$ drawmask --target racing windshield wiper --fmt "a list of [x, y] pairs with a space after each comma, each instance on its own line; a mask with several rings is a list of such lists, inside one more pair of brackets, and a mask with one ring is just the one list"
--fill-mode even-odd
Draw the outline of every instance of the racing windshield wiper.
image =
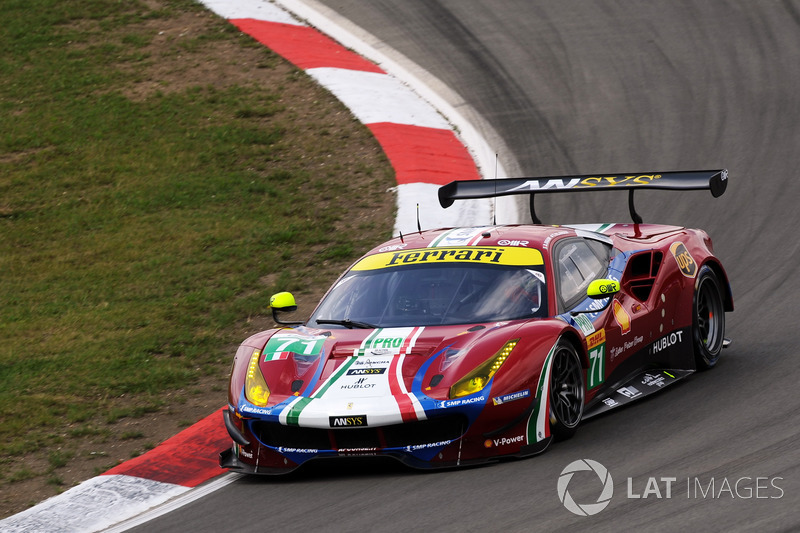
[[319, 319], [315, 321], [319, 325], [329, 324], [334, 325], [340, 325], [344, 326], [349, 329], [357, 328], [362, 329], [376, 329], [379, 327], [368, 323], [357, 321], [353, 321], [349, 319], [337, 320], [339, 319]]

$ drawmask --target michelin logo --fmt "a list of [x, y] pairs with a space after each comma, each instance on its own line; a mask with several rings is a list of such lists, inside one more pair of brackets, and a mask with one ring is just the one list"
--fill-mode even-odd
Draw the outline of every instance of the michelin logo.
[[513, 401], [529, 397], [530, 395], [530, 390], [526, 389], [526, 390], [516, 392], [508, 394], [503, 396], [492, 398], [493, 405], [499, 405]]

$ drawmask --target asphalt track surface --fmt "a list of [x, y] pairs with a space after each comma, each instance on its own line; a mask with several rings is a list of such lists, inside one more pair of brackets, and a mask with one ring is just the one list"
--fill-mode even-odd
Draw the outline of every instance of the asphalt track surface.
[[[800, 302], [798, 268], [800, 109], [800, 2], [774, 1], [615, 2], [541, 1], [327, 0], [322, 3], [387, 45], [383, 52], [424, 69], [435, 86], [496, 145], [505, 169], [517, 176], [719, 168], [730, 169], [727, 194], [715, 200], [707, 192], [645, 192], [637, 195], [637, 208], [646, 221], [701, 227], [709, 232], [732, 281], [736, 310], [727, 316], [727, 333], [734, 341], [714, 370], [697, 374], [660, 394], [585, 423], [572, 440], [556, 444], [540, 457], [454, 471], [421, 474], [390, 463], [335, 462], [282, 478], [244, 478], [133, 531], [411, 531], [506, 531], [611, 530], [793, 531], [800, 530], [800, 359], [797, 352]], [[592, 517], [579, 517], [564, 509], [555, 487], [564, 466], [583, 457], [600, 462], [612, 475], [616, 490], [607, 508]], [[627, 221], [625, 198], [613, 193], [553, 195], [537, 200], [538, 215], [547, 223]], [[584, 473], [569, 485], [570, 494], [583, 504], [598, 497], [601, 482]]]

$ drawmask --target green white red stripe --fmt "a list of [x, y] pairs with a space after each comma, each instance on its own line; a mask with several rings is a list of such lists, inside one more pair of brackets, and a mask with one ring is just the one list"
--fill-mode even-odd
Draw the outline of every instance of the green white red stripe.
[[549, 404], [550, 398], [550, 387], [552, 368], [552, 362], [556, 347], [554, 344], [544, 362], [537, 388], [536, 397], [536, 405], [532, 414], [528, 421], [527, 436], [527, 443], [531, 444], [542, 441], [550, 436], [550, 429], [549, 418], [550, 408]]
[[325, 428], [329, 426], [331, 416], [346, 416], [350, 414], [367, 415], [368, 425], [382, 425], [424, 419], [426, 415], [420, 401], [406, 388], [402, 371], [404, 360], [411, 352], [424, 327], [408, 327], [404, 328], [380, 328], [369, 334], [352, 355], [344, 360], [340, 366], [307, 397], [299, 397], [286, 406], [278, 417], [283, 424]]

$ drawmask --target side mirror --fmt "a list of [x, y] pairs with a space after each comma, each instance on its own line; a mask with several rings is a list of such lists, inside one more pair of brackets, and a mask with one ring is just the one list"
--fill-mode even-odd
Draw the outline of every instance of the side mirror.
[[617, 281], [609, 279], [599, 279], [590, 283], [587, 289], [587, 297], [594, 299], [603, 299], [613, 295], [620, 291], [620, 283]]
[[297, 306], [293, 294], [289, 292], [282, 292], [271, 295], [269, 307], [272, 311], [273, 320], [277, 323], [283, 325], [298, 325], [303, 324], [303, 322], [291, 321], [284, 321], [278, 318], [278, 312], [292, 312], [297, 310]]
[[587, 296], [592, 299], [597, 300], [608, 298], [608, 302], [600, 308], [594, 309], [590, 309], [579, 311], [572, 311], [570, 316], [576, 316], [582, 314], [599, 312], [607, 309], [613, 300], [612, 296], [620, 291], [620, 282], [610, 279], [599, 279], [591, 282], [587, 288]]

